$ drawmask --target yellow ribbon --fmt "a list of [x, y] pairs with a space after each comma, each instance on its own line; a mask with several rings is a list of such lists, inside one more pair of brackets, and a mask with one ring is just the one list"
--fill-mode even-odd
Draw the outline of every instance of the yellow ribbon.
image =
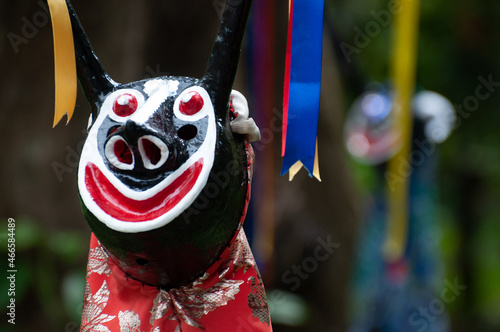
[[55, 87], [55, 113], [53, 127], [57, 125], [65, 114], [67, 117], [67, 123], [69, 122], [73, 114], [76, 103], [77, 87], [77, 80], [75, 54], [73, 37], [71, 23], [67, 5], [65, 0], [47, 0], [49, 7], [53, 31], [54, 53]]
[[411, 172], [410, 160], [412, 129], [412, 116], [411, 101], [414, 93], [417, 62], [419, 13], [420, 9], [420, 0], [403, 0], [401, 4], [401, 13], [397, 15], [394, 39], [395, 49], [393, 62], [394, 94], [394, 130], [401, 130], [402, 142], [401, 150], [389, 161], [386, 177], [388, 181], [388, 228], [383, 249], [385, 259], [390, 262], [397, 261], [403, 257], [406, 249], [408, 237], [409, 183]]

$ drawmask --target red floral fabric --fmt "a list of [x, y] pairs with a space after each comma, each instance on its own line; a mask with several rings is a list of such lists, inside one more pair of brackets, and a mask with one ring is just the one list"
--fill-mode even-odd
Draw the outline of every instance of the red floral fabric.
[[181, 332], [212, 331], [223, 332], [272, 331], [264, 288], [243, 230], [240, 230], [233, 242], [224, 252], [220, 261], [214, 265], [200, 278], [189, 285], [167, 291], [143, 284], [139, 281], [128, 278], [122, 270], [110, 259], [96, 238], [92, 234], [87, 273], [87, 281], [81, 327], [81, 331], [162, 332]]

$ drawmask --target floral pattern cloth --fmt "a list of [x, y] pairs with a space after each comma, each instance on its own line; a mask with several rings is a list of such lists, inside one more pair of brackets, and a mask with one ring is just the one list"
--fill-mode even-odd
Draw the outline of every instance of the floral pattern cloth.
[[108, 332], [184, 332], [207, 331], [227, 332], [244, 331], [272, 331], [269, 312], [263, 285], [244, 232], [240, 229], [232, 242], [221, 255], [221, 259], [216, 263], [200, 278], [188, 285], [173, 289], [165, 290], [143, 284], [139, 281], [129, 278], [108, 256], [96, 237], [92, 234], [87, 273], [87, 280], [81, 326], [83, 332], [97, 331]]

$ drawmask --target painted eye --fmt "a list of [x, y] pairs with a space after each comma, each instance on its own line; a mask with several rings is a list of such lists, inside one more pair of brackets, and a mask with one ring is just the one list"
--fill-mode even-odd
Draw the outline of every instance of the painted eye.
[[198, 92], [192, 91], [193, 92], [186, 93], [184, 97], [180, 100], [179, 109], [182, 114], [192, 116], [190, 115], [194, 115], [199, 112], [203, 108], [204, 104], [203, 98], [201, 96]]
[[138, 106], [138, 102], [136, 97], [131, 94], [127, 93], [124, 94], [119, 96], [115, 101], [113, 105], [113, 110], [115, 114], [121, 117], [126, 117], [131, 115], [137, 110]]

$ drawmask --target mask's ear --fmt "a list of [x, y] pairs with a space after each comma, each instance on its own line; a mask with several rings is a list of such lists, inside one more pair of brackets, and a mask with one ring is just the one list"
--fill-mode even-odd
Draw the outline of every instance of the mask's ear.
[[221, 24], [209, 60], [206, 72], [202, 82], [207, 88], [211, 94], [217, 118], [225, 120], [228, 116], [227, 108], [238, 65], [241, 46], [252, 1], [250, 0], [227, 0], [225, 6]]
[[[100, 95], [109, 93], [117, 84], [107, 74], [94, 53], [89, 41], [69, 0], [46, 0], [50, 9], [54, 38], [56, 81], [56, 115], [54, 121], [55, 126], [64, 114], [68, 113], [68, 122], [70, 118], [73, 110], [76, 97], [76, 79], [73, 74], [76, 60], [76, 71], [80, 82], [88, 99], [92, 106], [94, 112], [97, 112], [98, 106], [98, 99]], [[60, 107], [61, 99], [68, 100], [64, 92], [71, 95], [69, 99], [73, 98], [72, 107], [66, 106], [71, 104], [71, 102], [66, 102], [64, 107]], [[69, 86], [75, 91], [67, 91]]]

